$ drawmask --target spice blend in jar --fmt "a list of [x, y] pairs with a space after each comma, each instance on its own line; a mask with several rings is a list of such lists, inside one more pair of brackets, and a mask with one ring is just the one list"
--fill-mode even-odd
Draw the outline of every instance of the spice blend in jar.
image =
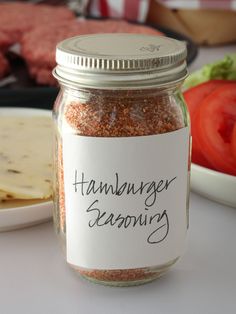
[[57, 48], [57, 66], [53, 72], [62, 87], [54, 106], [55, 136], [54, 209], [55, 226], [64, 246], [67, 262], [83, 276], [95, 282], [111, 285], [124, 286], [140, 284], [153, 280], [163, 274], [178, 260], [184, 249], [188, 223], [189, 132], [187, 111], [180, 92], [180, 87], [186, 75], [186, 49], [184, 44], [172, 39], [153, 36], [122, 34], [101, 34], [75, 37], [61, 42]]

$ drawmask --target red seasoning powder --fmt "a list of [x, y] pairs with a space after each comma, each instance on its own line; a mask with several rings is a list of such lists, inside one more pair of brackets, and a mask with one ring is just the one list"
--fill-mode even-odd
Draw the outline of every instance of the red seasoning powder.
[[[158, 85], [153, 88], [110, 89], [100, 88], [84, 88], [72, 86], [68, 86], [62, 81], [63, 88], [55, 104], [54, 111], [57, 131], [55, 187], [55, 207], [54, 220], [57, 230], [65, 244], [67, 235], [67, 228], [70, 228], [70, 223], [66, 225], [66, 218], [68, 209], [65, 205], [65, 186], [63, 146], [64, 144], [64, 134], [71, 134], [79, 138], [133, 138], [139, 137], [143, 139], [147, 136], [158, 135], [172, 132], [186, 128], [188, 123], [185, 106], [179, 92], [179, 88], [181, 80], [177, 82], [171, 82], [163, 87]], [[125, 268], [108, 269], [103, 267], [97, 268], [92, 268], [81, 266], [70, 261], [67, 262], [83, 276], [93, 281], [105, 284], [120, 286], [140, 284], [150, 281], [158, 277], [167, 271], [170, 266], [175, 263], [179, 256], [175, 257], [163, 264], [152, 266]], [[112, 252], [107, 252], [108, 257]], [[109, 154], [108, 150], [103, 154]], [[96, 253], [93, 258], [96, 259]], [[55, 76], [59, 75], [55, 72]], [[94, 162], [97, 162], [95, 157]]]

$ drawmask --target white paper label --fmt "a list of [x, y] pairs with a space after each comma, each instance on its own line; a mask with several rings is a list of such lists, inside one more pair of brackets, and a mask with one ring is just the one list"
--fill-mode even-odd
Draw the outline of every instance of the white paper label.
[[82, 267], [94, 269], [126, 269], [160, 265], [172, 260], [181, 255], [184, 248], [187, 228], [186, 201], [187, 196], [189, 129], [185, 128], [173, 132], [159, 135], [135, 137], [105, 138], [86, 137], [68, 134], [63, 135], [63, 146], [67, 244], [67, 262]]

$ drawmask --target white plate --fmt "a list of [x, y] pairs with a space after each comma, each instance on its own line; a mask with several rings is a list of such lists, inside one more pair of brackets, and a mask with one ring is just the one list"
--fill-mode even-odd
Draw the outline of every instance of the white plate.
[[[0, 203], [0, 231], [4, 231], [16, 229], [36, 224], [50, 220], [52, 217], [52, 209], [53, 205], [52, 201], [15, 201], [10, 202]], [[47, 110], [26, 108], [0, 108], [0, 115], [3, 116], [15, 115], [20, 116], [46, 116], [51, 117], [51, 111]]]
[[200, 166], [196, 164], [192, 163], [191, 168], [191, 190], [207, 198], [220, 203], [226, 205], [233, 207], [236, 207], [236, 176], [229, 175]]

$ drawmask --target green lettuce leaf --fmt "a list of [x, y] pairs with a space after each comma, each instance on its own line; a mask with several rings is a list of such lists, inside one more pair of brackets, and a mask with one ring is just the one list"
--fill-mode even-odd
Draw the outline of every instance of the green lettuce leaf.
[[184, 84], [184, 88], [188, 88], [192, 87], [209, 80], [213, 79], [217, 79], [236, 80], [236, 53], [230, 55], [226, 55], [223, 59], [204, 66], [199, 70], [189, 75]]

